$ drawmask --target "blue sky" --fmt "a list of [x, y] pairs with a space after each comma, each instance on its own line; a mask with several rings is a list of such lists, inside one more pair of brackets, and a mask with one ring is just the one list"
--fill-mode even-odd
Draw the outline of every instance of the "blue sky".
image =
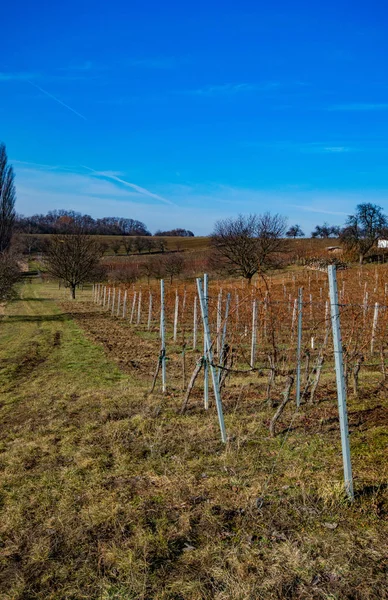
[[216, 219], [243, 213], [271, 211], [287, 215], [290, 224], [298, 222], [308, 234], [317, 223], [341, 224], [358, 202], [373, 201], [388, 209], [388, 76], [386, 66], [388, 55], [388, 6], [383, 2], [304, 1], [272, 2], [160, 2], [116, 1], [108, 3], [70, 0], [61, 3], [24, 0], [2, 6], [2, 57], [0, 61], [0, 139], [5, 142], [16, 173], [18, 213], [31, 214], [57, 208], [75, 209], [96, 216], [126, 216], [143, 220], [151, 230], [181, 226], [200, 234], [209, 234]]

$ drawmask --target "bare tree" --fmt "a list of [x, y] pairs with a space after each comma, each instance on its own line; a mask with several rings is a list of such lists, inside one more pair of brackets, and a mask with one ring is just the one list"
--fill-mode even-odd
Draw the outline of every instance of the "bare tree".
[[20, 236], [19, 237], [20, 244], [22, 251], [26, 254], [31, 255], [31, 253], [36, 252], [39, 248], [39, 237], [29, 234], [25, 234]]
[[365, 203], [357, 205], [355, 215], [350, 215], [347, 220], [344, 228], [341, 233], [341, 240], [347, 249], [358, 253], [360, 265], [362, 263], [366, 255], [376, 243], [380, 236], [385, 235], [388, 224], [387, 216], [383, 212], [382, 207], [369, 203]]
[[153, 239], [149, 237], [148, 236], [145, 240], [144, 238], [144, 249], [148, 251], [148, 253], [152, 253], [151, 252], [155, 247], [155, 243]]
[[152, 274], [157, 280], [163, 279], [166, 273], [165, 268], [165, 259], [161, 257], [159, 257], [152, 260]]
[[305, 235], [300, 226], [301, 225], [295, 224], [288, 229], [286, 233], [286, 236], [294, 239], [298, 237], [304, 237], [304, 235]]
[[122, 244], [125, 250], [127, 256], [128, 255], [129, 255], [133, 247], [133, 238], [132, 238], [129, 236], [123, 236], [122, 239]]
[[134, 238], [134, 247], [136, 251], [140, 254], [143, 250], [145, 250], [147, 246], [145, 238], [138, 236]]
[[167, 240], [163, 239], [164, 238], [160, 238], [156, 240], [156, 247], [160, 252], [164, 253], [167, 248]]
[[178, 254], [168, 254], [163, 261], [165, 274], [170, 277], [170, 283], [172, 283], [174, 277], [178, 276], [183, 272], [184, 266], [184, 261], [183, 257]]
[[155, 269], [154, 265], [154, 261], [151, 256], [150, 258], [146, 259], [140, 266], [140, 270], [142, 275], [143, 275], [148, 278], [147, 279], [148, 285], [150, 281], [150, 279], [154, 274]]
[[11, 242], [14, 224], [16, 215], [14, 207], [15, 206], [16, 194], [14, 182], [14, 175], [12, 166], [8, 165], [8, 160], [5, 144], [0, 144], [0, 253], [9, 249]]
[[15, 294], [14, 287], [20, 278], [20, 270], [17, 261], [11, 253], [5, 252], [0, 254], [0, 302], [4, 302], [13, 298]]
[[73, 232], [75, 233], [63, 235], [58, 234], [52, 237], [50, 240], [45, 261], [49, 274], [62, 280], [70, 287], [73, 300], [77, 286], [93, 278], [93, 274], [98, 265], [103, 252], [101, 245], [96, 239], [81, 232]]
[[242, 276], [250, 283], [253, 276], [258, 272], [263, 272], [276, 265], [276, 254], [284, 249], [284, 237], [286, 226], [286, 219], [278, 214], [272, 215], [268, 212], [262, 215], [250, 215], [246, 216], [240, 215], [235, 219], [229, 219], [217, 221], [211, 236], [211, 245], [213, 249], [213, 263], [216, 268], [224, 269], [230, 274]]
[[119, 252], [122, 244], [120, 240], [113, 240], [112, 244], [111, 242], [111, 247], [115, 255], [117, 255]]
[[324, 239], [332, 237], [338, 237], [340, 233], [340, 226], [331, 226], [325, 221], [321, 227], [321, 225], [317, 225], [311, 234], [311, 238], [320, 238]]

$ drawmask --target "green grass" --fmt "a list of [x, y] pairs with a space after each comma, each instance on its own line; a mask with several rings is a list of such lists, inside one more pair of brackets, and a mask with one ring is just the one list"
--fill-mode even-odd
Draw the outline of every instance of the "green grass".
[[[220, 442], [214, 406], [205, 414], [199, 394], [193, 396], [186, 414], [178, 414], [183, 394], [174, 388], [165, 396], [148, 396], [149, 378], [135, 378], [119, 371], [100, 347], [59, 307], [63, 294], [52, 284], [24, 284], [20, 300], [9, 305], [0, 324], [1, 455], [0, 598], [5, 600], [50, 599], [237, 600], [313, 598], [358, 600], [387, 598], [388, 513], [386, 456], [388, 428], [384, 421], [351, 428], [351, 442], [357, 499], [352, 507], [344, 499], [338, 423], [330, 423], [336, 405], [328, 401], [304, 410], [293, 419], [290, 431], [269, 439], [267, 423], [272, 413], [254, 393], [242, 398], [238, 406], [229, 399], [225, 404], [225, 421], [231, 439], [225, 448]], [[387, 402], [382, 395], [351, 402], [352, 412]], [[92, 315], [94, 309], [81, 293], [76, 306]], [[293, 411], [290, 407], [282, 425], [287, 428]], [[245, 380], [236, 378], [233, 384], [237, 390]]]

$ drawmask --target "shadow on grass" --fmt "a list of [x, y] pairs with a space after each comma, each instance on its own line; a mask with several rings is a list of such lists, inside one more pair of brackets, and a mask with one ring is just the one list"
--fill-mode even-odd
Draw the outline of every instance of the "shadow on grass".
[[358, 497], [367, 497], [386, 491], [388, 488], [388, 483], [380, 483], [382, 484], [371, 485], [367, 485], [357, 490], [356, 489], [355, 496]]
[[71, 320], [71, 316], [66, 313], [55, 315], [12, 315], [4, 317], [4, 321], [8, 323], [33, 322], [48, 322], [52, 321], [53, 322], [66, 321]]
[[33, 297], [23, 296], [25, 297], [20, 297], [16, 298], [15, 302], [19, 301], [24, 302], [26, 301], [31, 302], [53, 302], [54, 300], [50, 298], [43, 298]]

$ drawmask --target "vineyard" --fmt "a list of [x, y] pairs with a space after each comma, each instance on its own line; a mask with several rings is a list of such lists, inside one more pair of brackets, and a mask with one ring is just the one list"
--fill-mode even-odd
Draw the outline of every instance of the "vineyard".
[[[299, 313], [298, 290], [302, 289], [301, 341], [303, 369], [303, 383], [302, 400], [313, 402], [318, 398], [332, 393], [330, 382], [333, 377], [333, 346], [330, 328], [330, 308], [327, 273], [305, 269], [284, 277], [273, 277], [248, 287], [244, 282], [236, 283], [210, 281], [208, 296], [208, 309], [214, 359], [219, 368], [228, 371], [225, 380], [231, 380], [234, 371], [261, 378], [266, 374], [266, 398], [270, 403], [282, 378], [296, 370]], [[385, 335], [387, 326], [388, 268], [338, 271], [338, 282], [341, 326], [344, 351], [345, 373], [355, 395], [362, 392], [363, 386], [372, 384], [381, 385], [385, 382], [388, 345]], [[197, 290], [194, 282], [177, 285], [165, 285], [164, 311], [168, 381], [171, 387], [186, 386], [188, 376], [194, 368], [203, 348], [204, 338]], [[155, 342], [155, 364], [158, 359], [158, 348], [160, 332], [161, 297], [158, 283], [147, 286], [136, 285], [115, 287], [96, 285], [94, 292], [94, 301], [114, 317], [123, 320], [137, 331]]]
[[[278, 421], [283, 420], [283, 428], [293, 422], [301, 405], [313, 405], [325, 400], [335, 401], [338, 390], [334, 365], [335, 350], [331, 328], [331, 308], [328, 293], [327, 269], [304, 269], [284, 277], [264, 278], [251, 287], [244, 283], [213, 282], [205, 289], [206, 309], [210, 335], [208, 344], [211, 354], [207, 354], [205, 332], [201, 317], [199, 291], [193, 283], [179, 286], [150, 286], [109, 287], [98, 284], [93, 288], [93, 301], [113, 317], [123, 320], [153, 343], [156, 368], [150, 392], [158, 388], [165, 393], [169, 389], [182, 391], [182, 413], [192, 404], [209, 409], [209, 390], [210, 370], [214, 370], [217, 383], [213, 387], [223, 442], [227, 439], [223, 417], [221, 394], [225, 395], [229, 404], [234, 404], [236, 411], [243, 395], [253, 396], [275, 410], [269, 424], [270, 435], [275, 436]], [[343, 348], [343, 384], [356, 398], [384, 389], [387, 377], [386, 366], [388, 346], [385, 334], [387, 330], [388, 270], [384, 267], [377, 269], [340, 270], [337, 281], [339, 310]], [[282, 414], [289, 403], [289, 416]], [[162, 347], [158, 356], [158, 343]]]

